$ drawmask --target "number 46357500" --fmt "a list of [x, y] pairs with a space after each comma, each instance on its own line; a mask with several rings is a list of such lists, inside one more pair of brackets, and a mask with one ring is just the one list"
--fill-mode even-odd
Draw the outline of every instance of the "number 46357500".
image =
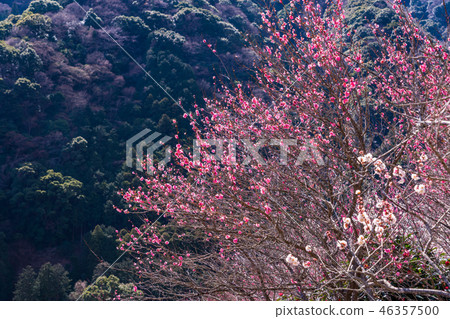
[[437, 306], [408, 306], [404, 305], [406, 306], [382, 306], [379, 311], [382, 315], [434, 315], [438, 315], [439, 313], [439, 307]]

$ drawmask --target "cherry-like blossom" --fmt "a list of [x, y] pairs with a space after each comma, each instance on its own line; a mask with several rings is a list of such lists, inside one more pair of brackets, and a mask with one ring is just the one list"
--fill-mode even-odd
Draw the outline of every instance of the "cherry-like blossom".
[[293, 266], [298, 266], [299, 264], [298, 258], [297, 258], [291, 254], [290, 254], [285, 258], [287, 259], [285, 259], [287, 263]]
[[338, 240], [337, 243], [337, 247], [341, 250], [342, 250], [346, 248], [348, 244], [347, 245], [347, 241], [343, 240]]
[[414, 186], [414, 191], [419, 194], [421, 195], [425, 194], [425, 185], [423, 184], [419, 184]]

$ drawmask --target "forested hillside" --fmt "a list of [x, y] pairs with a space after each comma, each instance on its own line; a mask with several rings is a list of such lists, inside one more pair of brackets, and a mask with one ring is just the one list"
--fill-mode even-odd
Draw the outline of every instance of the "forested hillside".
[[[120, 204], [116, 192], [133, 184], [133, 177], [124, 166], [126, 140], [146, 127], [169, 135], [186, 134], [188, 126], [182, 111], [167, 94], [142, 72], [107, 34], [99, 28], [101, 24], [164, 88], [176, 100], [189, 109], [196, 102], [201, 104], [204, 96], [212, 93], [212, 76], [224, 73], [225, 64], [234, 77], [245, 80], [246, 75], [238, 65], [251, 66], [252, 54], [243, 44], [243, 33], [256, 33], [260, 8], [251, 1], [220, 2], [136, 1], [80, 1], [88, 13], [70, 1], [33, 1], [21, 15], [10, 15], [0, 22], [0, 56], [1, 146], [0, 150], [1, 184], [1, 242], [7, 253], [2, 255], [2, 282], [2, 299], [11, 298], [12, 286], [20, 269], [28, 265], [38, 268], [45, 262], [62, 263], [70, 273], [73, 283], [80, 278], [90, 280], [97, 260], [88, 249], [103, 251], [100, 258], [110, 262], [116, 255], [114, 229], [97, 226], [129, 227], [128, 220], [113, 210], [113, 204]], [[22, 11], [23, 2], [6, 2], [16, 14]], [[105, 241], [99, 248], [90, 241]], [[215, 46], [210, 50], [203, 40]], [[216, 49], [220, 60], [211, 50]]]
[[[140, 181], [124, 163], [126, 140], [146, 128], [171, 136], [179, 135], [186, 145], [192, 136], [189, 123], [177, 102], [190, 112], [196, 103], [202, 106], [204, 97], [212, 96], [215, 91], [213, 76], [222, 81], [248, 83], [254, 80], [249, 70], [255, 62], [255, 55], [246, 39], [260, 43], [267, 41], [260, 14], [268, 7], [275, 7], [280, 15], [285, 14], [285, 8], [279, 1], [237, 0], [146, 1], [108, 0], [59, 1], [45, 0], [5, 0], [0, 2], [0, 250], [0, 300], [50, 300], [77, 299], [85, 286], [99, 276], [108, 264], [119, 256], [117, 248], [120, 236], [130, 237], [128, 231], [139, 219], [118, 213], [114, 207], [124, 205], [116, 191], [139, 186]], [[370, 54], [370, 46], [374, 44], [368, 23], [376, 23], [391, 32], [398, 28], [393, 9], [382, 0], [351, 0], [346, 2], [347, 26]], [[131, 260], [124, 258], [83, 298], [87, 300], [112, 299], [118, 294], [140, 298], [141, 292], [133, 288], [136, 277], [119, 269], [129, 267]], [[410, 0], [406, 4], [426, 32], [441, 40], [448, 36], [445, 8], [440, 1]], [[163, 87], [164, 91], [122, 50], [120, 45]], [[51, 273], [57, 282], [56, 286], [45, 281]], [[195, 246], [195, 234], [191, 234], [191, 243]]]

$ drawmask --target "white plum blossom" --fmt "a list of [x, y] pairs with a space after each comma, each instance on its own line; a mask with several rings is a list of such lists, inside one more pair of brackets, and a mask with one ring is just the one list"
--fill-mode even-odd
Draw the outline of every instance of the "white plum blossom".
[[311, 262], [309, 261], [304, 261], [302, 264], [304, 268], [309, 268], [311, 266]]
[[358, 158], [358, 161], [363, 165], [369, 164], [373, 163], [373, 164], [375, 167], [375, 174], [381, 175], [383, 171], [387, 170], [386, 169], [386, 166], [382, 160], [378, 159], [375, 157], [370, 153], [367, 154], [363, 156], [359, 156]]
[[374, 162], [374, 165], [380, 169], [380, 170], [384, 170], [386, 169], [386, 165], [384, 164], [382, 160], [378, 159]]
[[364, 229], [364, 230], [366, 233], [370, 233], [372, 231], [373, 227], [371, 224], [365, 224]]
[[384, 228], [380, 226], [376, 226], [375, 228], [375, 232], [378, 234], [382, 234], [384, 232]]
[[358, 221], [361, 223], [365, 224], [370, 223], [370, 220], [368, 215], [365, 211], [361, 211], [363, 212], [360, 212], [357, 216]]
[[385, 222], [391, 225], [395, 224], [397, 221], [397, 219], [394, 214], [390, 213], [386, 215], [383, 218]]
[[346, 248], [348, 244], [347, 245], [347, 241], [343, 240], [338, 240], [337, 243], [337, 247], [341, 250], [342, 250]]
[[299, 264], [299, 262], [297, 258], [291, 254], [289, 254], [286, 258], [286, 262], [289, 264], [294, 266], [298, 266]]
[[401, 166], [396, 166], [393, 170], [393, 176], [397, 176], [403, 179], [406, 175], [406, 173], [402, 168]]
[[376, 174], [381, 175], [383, 171], [387, 170], [386, 169], [386, 165], [379, 159], [377, 160], [376, 160], [374, 164], [375, 168], [375, 172]]
[[350, 226], [351, 221], [350, 218], [346, 217], [344, 218], [343, 219], [343, 226], [345, 230], [349, 228]]
[[307, 245], [305, 248], [305, 249], [307, 252], [311, 252], [312, 250], [312, 246], [311, 245]]
[[362, 235], [361, 235], [358, 237], [357, 244], [361, 246], [361, 245], [365, 244], [366, 240], [366, 238]]
[[370, 162], [376, 159], [376, 157], [375, 159], [371, 153], [369, 153], [364, 156], [366, 161], [369, 162]]
[[414, 187], [414, 191], [419, 194], [422, 195], [425, 193], [425, 185], [423, 184], [418, 184], [420, 185], [415, 185]]
[[428, 160], [428, 158], [426, 154], [422, 154], [420, 157], [420, 160], [423, 162]]
[[374, 158], [372, 154], [370, 153], [367, 154], [363, 156], [359, 156], [358, 159], [358, 161], [363, 165], [367, 164], [371, 162], [377, 158]]
[[411, 174], [411, 178], [416, 181], [420, 179], [420, 178], [416, 173], [412, 173], [414, 174]]

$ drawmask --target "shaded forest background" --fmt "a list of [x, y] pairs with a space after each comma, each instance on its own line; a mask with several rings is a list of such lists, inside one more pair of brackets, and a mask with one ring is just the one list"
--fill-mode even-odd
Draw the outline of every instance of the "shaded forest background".
[[[166, 90], [188, 110], [214, 92], [212, 76], [225, 75], [224, 80], [251, 82], [251, 72], [245, 71], [253, 66], [254, 56], [244, 38], [249, 37], [261, 43], [266, 40], [259, 30], [261, 11], [270, 6], [284, 15], [284, 7], [279, 1], [223, 0], [162, 1], [92, 0], [78, 1], [88, 12], [69, 0], [52, 1], [0, 0], [0, 300], [55, 300], [76, 299], [87, 285], [98, 277], [119, 255], [116, 240], [130, 236], [131, 223], [139, 222], [116, 212], [113, 206], [122, 204], [116, 190], [139, 186], [140, 182], [124, 164], [126, 140], [146, 127], [170, 136], [179, 134], [188, 146], [190, 137], [189, 122], [183, 118], [183, 111], [131, 61], [98, 25], [102, 25]], [[398, 26], [393, 12], [383, 0], [352, 0], [346, 2], [348, 28], [369, 54], [372, 37], [367, 23], [377, 23], [390, 33]], [[134, 298], [143, 297], [133, 287], [138, 279], [128, 272], [133, 262], [124, 257], [83, 299], [114, 299], [117, 293]], [[407, 0], [406, 5], [427, 32], [441, 40], [447, 38], [445, 9], [441, 1]], [[162, 238], [173, 236], [167, 232]], [[203, 40], [212, 45], [210, 50]]]

